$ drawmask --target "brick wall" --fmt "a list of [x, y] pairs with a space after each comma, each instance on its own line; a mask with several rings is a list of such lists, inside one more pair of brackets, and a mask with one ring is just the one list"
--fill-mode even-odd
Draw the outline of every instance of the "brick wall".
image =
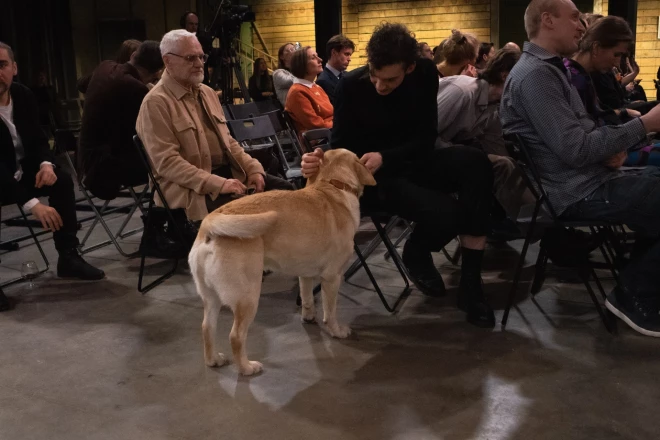
[[658, 18], [660, 15], [660, 0], [639, 0], [638, 5], [636, 51], [636, 59], [641, 69], [639, 78], [643, 79], [642, 85], [647, 92], [649, 99], [654, 99], [655, 95], [653, 80], [656, 76], [658, 68], [660, 65], [660, 41], [658, 38]]
[[[277, 53], [280, 46], [288, 42], [299, 42], [304, 46], [308, 45], [315, 46], [314, 13], [314, 2], [307, 0], [242, 0], [242, 4], [252, 5], [252, 9], [256, 15], [256, 24], [272, 56], [277, 57]], [[263, 49], [256, 35], [252, 38], [254, 47]]]

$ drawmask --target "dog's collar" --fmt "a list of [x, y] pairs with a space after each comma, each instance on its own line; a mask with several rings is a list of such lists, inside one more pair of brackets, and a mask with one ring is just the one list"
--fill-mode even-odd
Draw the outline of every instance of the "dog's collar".
[[335, 187], [339, 189], [350, 193], [354, 195], [359, 198], [359, 193], [358, 189], [351, 186], [344, 182], [340, 181], [336, 179], [331, 179], [327, 181], [326, 181]]

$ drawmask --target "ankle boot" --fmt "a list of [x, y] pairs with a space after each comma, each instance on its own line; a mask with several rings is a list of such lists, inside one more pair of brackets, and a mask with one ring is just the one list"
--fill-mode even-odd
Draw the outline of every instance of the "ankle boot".
[[473, 325], [482, 328], [493, 328], [495, 325], [495, 319], [493, 310], [486, 300], [483, 290], [483, 284], [480, 278], [472, 279], [469, 277], [462, 277], [459, 288], [458, 299], [458, 308], [466, 313], [466, 321]]
[[96, 268], [85, 261], [79, 253], [77, 249], [68, 249], [70, 250], [59, 251], [59, 256], [57, 266], [57, 276], [63, 278], [75, 278], [83, 280], [99, 280], [105, 278], [105, 273], [101, 270]]
[[187, 257], [187, 253], [183, 244], [178, 242], [170, 237], [165, 228], [167, 217], [166, 213], [156, 210], [152, 210], [149, 216], [149, 221], [144, 215], [142, 218], [144, 225], [144, 230], [140, 245], [140, 252], [149, 257], [165, 259], [178, 259]]

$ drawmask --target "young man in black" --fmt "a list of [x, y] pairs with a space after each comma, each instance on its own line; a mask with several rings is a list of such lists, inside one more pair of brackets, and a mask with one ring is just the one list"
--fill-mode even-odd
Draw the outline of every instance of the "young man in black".
[[[436, 97], [438, 89], [437, 69], [431, 60], [417, 58], [417, 42], [404, 25], [387, 23], [377, 27], [367, 46], [368, 64], [345, 75], [336, 87], [334, 124], [332, 135], [332, 148], [346, 148], [356, 153], [375, 177], [378, 186], [366, 189], [361, 202], [364, 206], [375, 207], [417, 223], [404, 248], [403, 259], [414, 283], [427, 296], [441, 296], [446, 293], [440, 273], [433, 264], [431, 252], [437, 252], [455, 236], [460, 235], [463, 257], [458, 306], [467, 313], [468, 322], [481, 327], [494, 327], [494, 314], [484, 297], [480, 274], [488, 222], [493, 180], [492, 167], [485, 154], [477, 149], [451, 147], [439, 150], [433, 149], [437, 133], [437, 110]], [[323, 151], [318, 150], [303, 157], [303, 172], [307, 177], [317, 172]]]

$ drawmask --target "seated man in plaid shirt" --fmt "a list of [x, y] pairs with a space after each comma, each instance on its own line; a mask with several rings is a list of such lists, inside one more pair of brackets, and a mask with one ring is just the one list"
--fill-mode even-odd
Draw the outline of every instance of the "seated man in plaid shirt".
[[561, 59], [574, 53], [585, 30], [579, 19], [579, 12], [571, 0], [532, 0], [525, 14], [525, 26], [530, 41], [525, 44], [521, 58], [511, 72], [505, 85], [500, 111], [504, 133], [521, 135], [541, 176], [542, 182], [558, 215], [571, 219], [599, 219], [625, 224], [639, 234], [631, 262], [621, 274], [619, 284], [607, 299], [606, 307], [639, 333], [660, 338], [660, 284], [655, 273], [660, 266], [660, 175], [656, 169], [623, 173], [618, 169], [625, 159], [627, 150], [645, 140], [647, 133], [660, 131], [660, 106], [645, 115], [618, 126], [597, 127], [587, 113], [575, 88], [571, 86], [569, 75]]

